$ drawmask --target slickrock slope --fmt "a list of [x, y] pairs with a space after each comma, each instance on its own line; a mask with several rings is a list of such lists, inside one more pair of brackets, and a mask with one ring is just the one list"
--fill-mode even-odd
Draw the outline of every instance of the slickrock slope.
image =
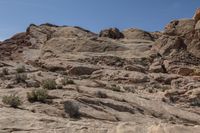
[[[121, 32], [116, 28], [102, 30], [99, 35], [78, 27], [62, 26], [58, 26], [50, 24], [36, 25], [30, 25], [24, 33], [20, 33], [15, 35], [11, 38], [0, 43], [0, 129], [0, 133], [108, 133], [191, 133], [198, 133], [200, 130], [200, 30], [199, 10], [193, 19], [175, 20], [169, 23], [165, 28], [163, 32], [154, 32], [152, 33], [133, 28], [125, 30]], [[51, 81], [48, 93], [48, 101], [34, 102], [27, 98], [33, 90], [40, 88], [45, 88], [44, 83], [47, 79]], [[17, 108], [13, 108], [3, 102], [4, 96], [14, 94], [22, 100], [22, 104]], [[54, 81], [56, 82], [56, 86], [54, 87]]]

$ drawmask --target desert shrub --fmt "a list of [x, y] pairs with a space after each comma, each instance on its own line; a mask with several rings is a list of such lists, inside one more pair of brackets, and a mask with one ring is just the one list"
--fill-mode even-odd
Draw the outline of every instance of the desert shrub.
[[42, 83], [42, 87], [45, 89], [51, 90], [56, 89], [56, 85], [57, 85], [55, 81], [56, 80], [50, 79], [46, 79], [48, 80], [44, 80]]
[[107, 94], [101, 91], [97, 91], [96, 94], [97, 97], [102, 98], [107, 98]]
[[25, 66], [21, 65], [23, 66], [18, 66], [16, 69], [17, 74], [18, 73], [22, 73], [26, 71], [26, 70]]
[[22, 102], [18, 96], [14, 95], [9, 95], [11, 96], [3, 96], [2, 102], [5, 104], [12, 106], [10, 107], [16, 108], [22, 104]]
[[8, 75], [9, 73], [8, 68], [3, 68], [2, 71], [3, 76], [4, 75]]
[[60, 84], [55, 87], [58, 89], [63, 89], [63, 85], [60, 85]]
[[69, 79], [66, 77], [64, 77], [61, 81], [62, 85], [73, 84], [75, 84], [73, 80]]
[[123, 86], [123, 88], [125, 91], [135, 93], [135, 88], [131, 86]]
[[191, 106], [195, 106], [200, 107], [200, 97], [193, 97], [195, 98], [191, 98], [190, 101]]
[[108, 87], [108, 88], [114, 91], [119, 92], [121, 91], [121, 87], [114, 84], [113, 84]]
[[45, 103], [47, 100], [49, 96], [47, 90], [43, 89], [36, 89], [31, 92], [28, 92], [27, 94], [27, 98], [29, 102], [40, 102]]
[[26, 82], [27, 78], [27, 75], [25, 74], [21, 74], [17, 73], [15, 76], [15, 81], [18, 83], [22, 83]]
[[70, 116], [68, 117], [74, 118], [78, 118], [80, 115], [78, 103], [77, 105], [75, 102], [71, 101], [67, 101], [65, 102], [64, 103], [64, 108], [65, 112]]

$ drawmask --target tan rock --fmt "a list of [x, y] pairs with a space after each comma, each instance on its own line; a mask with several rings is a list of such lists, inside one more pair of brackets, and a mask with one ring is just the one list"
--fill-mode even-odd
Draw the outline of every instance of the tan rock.
[[139, 39], [148, 40], [152, 40], [150, 41], [154, 40], [151, 34], [148, 32], [138, 29], [130, 28], [131, 29], [127, 29], [122, 32], [124, 34], [125, 38], [130, 39]]
[[200, 21], [198, 21], [195, 26], [195, 30], [200, 30]]
[[94, 71], [98, 70], [98, 69], [90, 67], [84, 66], [75, 66], [71, 68], [68, 72], [68, 74], [73, 75], [80, 75], [78, 76], [83, 75], [91, 75]]
[[188, 34], [190, 34], [194, 31], [195, 25], [195, 21], [192, 19], [183, 19], [179, 20], [175, 20], [166, 25], [164, 32], [165, 34], [169, 35], [178, 36], [176, 35], [181, 36], [188, 36]]
[[193, 69], [186, 67], [183, 68], [183, 67], [179, 68], [178, 69], [177, 74], [184, 76], [188, 76], [193, 74], [194, 73], [194, 69]]
[[103, 30], [99, 33], [99, 37], [106, 37], [114, 39], [117, 39], [124, 38], [123, 32], [122, 34], [119, 29], [115, 28], [110, 28], [108, 29]]
[[155, 43], [156, 43], [155, 47], [157, 47], [158, 52], [162, 55], [168, 55], [173, 52], [175, 51], [177, 52], [182, 50], [186, 48], [186, 46], [183, 42], [183, 41], [180, 37], [163, 35], [164, 36], [160, 37], [158, 40], [157, 39]]
[[150, 73], [151, 72], [160, 73], [165, 73], [166, 71], [164, 66], [161, 62], [157, 61], [153, 63], [152, 63], [149, 68]]
[[200, 21], [200, 9], [199, 7], [196, 11], [194, 17], [193, 15], [193, 19], [197, 22], [199, 19]]

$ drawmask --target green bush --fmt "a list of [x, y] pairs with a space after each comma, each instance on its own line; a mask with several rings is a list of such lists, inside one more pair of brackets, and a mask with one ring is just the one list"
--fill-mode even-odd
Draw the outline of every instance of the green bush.
[[18, 73], [22, 73], [26, 71], [26, 70], [25, 66], [21, 65], [23, 66], [18, 66], [16, 69], [17, 74]]
[[56, 89], [56, 85], [57, 85], [55, 81], [56, 80], [50, 79], [46, 79], [48, 80], [44, 80], [42, 83], [42, 87], [45, 89], [51, 90]]
[[11, 96], [3, 96], [2, 102], [5, 104], [12, 106], [10, 107], [16, 108], [22, 104], [22, 102], [18, 96], [14, 95], [9, 95]]
[[15, 79], [17, 83], [22, 83], [26, 82], [27, 78], [27, 75], [25, 74], [21, 74], [17, 73], [15, 76]]
[[66, 77], [64, 77], [61, 81], [62, 85], [73, 84], [75, 84], [73, 80], [69, 79]]
[[70, 116], [68, 117], [74, 118], [78, 118], [80, 115], [79, 108], [78, 104], [72, 101], [68, 101], [64, 102], [64, 108], [65, 112]]
[[47, 90], [43, 89], [36, 89], [31, 92], [28, 92], [27, 94], [27, 98], [29, 102], [40, 102], [45, 103], [47, 100], [49, 96]]

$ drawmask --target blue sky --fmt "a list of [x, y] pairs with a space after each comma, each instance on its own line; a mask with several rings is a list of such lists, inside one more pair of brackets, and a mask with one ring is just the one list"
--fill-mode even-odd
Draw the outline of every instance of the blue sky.
[[94, 32], [99, 32], [101, 29], [111, 27], [117, 27], [122, 30], [127, 28], [134, 27], [140, 28], [149, 31], [153, 31], [162, 30], [165, 25], [170, 21], [174, 19], [183, 18], [191, 18], [198, 7], [200, 7], [200, 0], [0, 0], [0, 40], [8, 38], [14, 34], [20, 32], [25, 31], [28, 25], [32, 23], [36, 24], [40, 24], [48, 22], [58, 25], [74, 25], [83, 27], [88, 29]]

